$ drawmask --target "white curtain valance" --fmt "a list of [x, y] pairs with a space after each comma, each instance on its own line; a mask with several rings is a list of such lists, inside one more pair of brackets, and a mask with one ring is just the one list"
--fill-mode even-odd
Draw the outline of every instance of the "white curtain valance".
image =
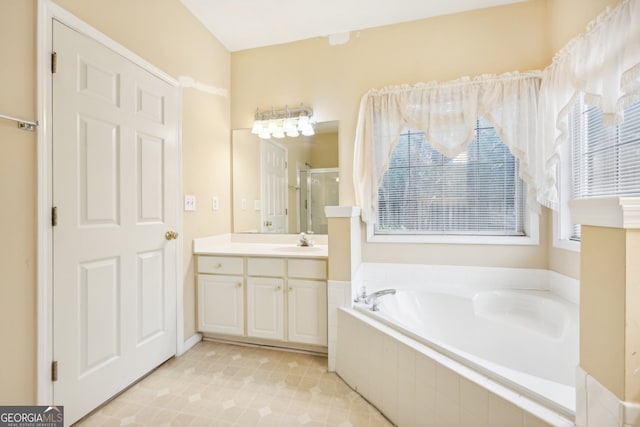
[[482, 76], [471, 79], [467, 77], [441, 84], [434, 82], [418, 84], [414, 86], [399, 86], [370, 91], [362, 98], [356, 132], [354, 159], [354, 181], [356, 202], [362, 209], [362, 219], [369, 224], [375, 224], [377, 217], [378, 190], [401, 132], [408, 128], [424, 132], [426, 139], [434, 149], [449, 157], [454, 157], [465, 150], [473, 138], [476, 120], [479, 115], [491, 122], [502, 140], [520, 161], [520, 176], [527, 183], [532, 200], [536, 199], [534, 171], [538, 169], [535, 152], [540, 74], [534, 73], [511, 73], [498, 76]]
[[555, 57], [552, 64], [543, 71], [543, 79], [540, 91], [539, 133], [540, 137], [540, 154], [539, 168], [535, 173], [538, 189], [538, 203], [557, 210], [559, 203], [557, 188], [557, 170], [560, 158], [561, 145], [566, 142], [568, 134], [568, 115], [579, 94], [583, 93], [586, 104], [600, 107], [603, 114], [603, 123], [607, 125], [622, 124], [624, 109], [640, 100], [640, 0], [625, 0], [613, 10], [603, 13], [590, 24], [586, 32], [571, 41]]

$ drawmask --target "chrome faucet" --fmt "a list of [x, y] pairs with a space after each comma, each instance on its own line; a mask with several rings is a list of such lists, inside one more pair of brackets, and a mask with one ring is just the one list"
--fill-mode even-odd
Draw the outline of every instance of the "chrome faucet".
[[313, 246], [313, 242], [308, 239], [306, 233], [302, 232], [301, 234], [300, 232], [300, 238], [298, 242], [298, 246], [305, 247], [309, 247]]
[[374, 292], [365, 298], [365, 303], [371, 304], [371, 311], [379, 311], [378, 304], [378, 298], [387, 295], [396, 295], [396, 289], [389, 288], [391, 289], [385, 289]]

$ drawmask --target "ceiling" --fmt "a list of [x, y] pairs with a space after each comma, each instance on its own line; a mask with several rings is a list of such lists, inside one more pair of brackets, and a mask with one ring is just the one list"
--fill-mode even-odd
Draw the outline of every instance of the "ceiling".
[[317, 37], [332, 36], [330, 41], [338, 44], [346, 39], [346, 33], [357, 30], [411, 21], [442, 15], [518, 2], [527, 0], [331, 0], [307, 1], [293, 0], [180, 0], [228, 50], [232, 52]]

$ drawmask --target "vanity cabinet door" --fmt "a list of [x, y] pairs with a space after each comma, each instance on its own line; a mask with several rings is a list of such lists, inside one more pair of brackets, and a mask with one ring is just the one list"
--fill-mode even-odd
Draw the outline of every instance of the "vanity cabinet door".
[[267, 278], [249, 277], [247, 280], [247, 333], [249, 337], [261, 338], [279, 340], [284, 340], [284, 280], [281, 278]]
[[244, 335], [244, 308], [243, 285], [243, 276], [206, 275], [200, 274], [198, 278], [198, 331], [234, 335]]
[[327, 346], [327, 289], [326, 282], [309, 280], [288, 279], [288, 335], [289, 341], [294, 342]]

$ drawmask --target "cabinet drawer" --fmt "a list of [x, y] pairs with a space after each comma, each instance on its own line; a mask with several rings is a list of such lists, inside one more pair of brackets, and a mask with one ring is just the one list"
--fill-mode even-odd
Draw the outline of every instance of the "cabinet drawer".
[[288, 276], [298, 278], [321, 279], [326, 279], [327, 273], [327, 266], [325, 260], [297, 259], [288, 259]]
[[283, 277], [285, 274], [285, 260], [281, 258], [248, 258], [248, 276], [260, 276]]
[[208, 256], [198, 256], [198, 273], [222, 274], [241, 275], [243, 274], [243, 258], [239, 257], [230, 257]]

